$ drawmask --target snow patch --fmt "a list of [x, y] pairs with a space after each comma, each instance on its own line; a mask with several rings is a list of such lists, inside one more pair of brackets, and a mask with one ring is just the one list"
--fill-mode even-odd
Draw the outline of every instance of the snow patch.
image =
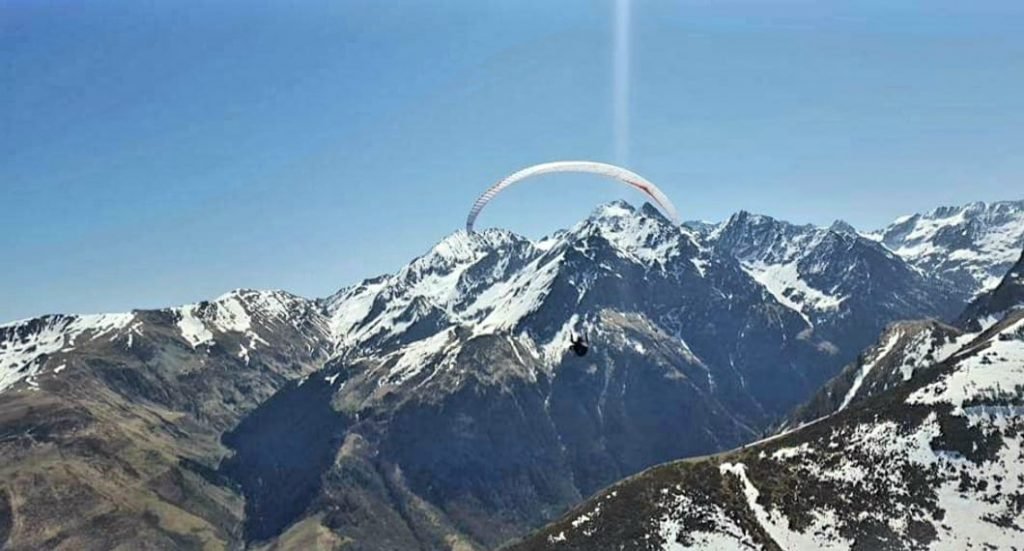
[[784, 549], [828, 550], [849, 549], [852, 543], [839, 535], [835, 528], [835, 520], [831, 511], [821, 510], [811, 513], [816, 519], [805, 533], [790, 529], [788, 519], [777, 510], [767, 511], [758, 501], [760, 493], [747, 476], [745, 463], [723, 463], [718, 467], [722, 474], [730, 474], [738, 478], [741, 482], [748, 507], [754, 514], [759, 523], [776, 544]]
[[540, 307], [546, 297], [552, 282], [557, 275], [561, 264], [561, 257], [540, 265], [543, 259], [539, 259], [507, 281], [499, 281], [482, 292], [465, 311], [462, 317], [467, 321], [478, 319], [474, 329], [474, 334], [489, 334], [514, 329], [523, 318]]
[[564, 323], [549, 342], [541, 346], [541, 356], [548, 366], [555, 365], [559, 362], [566, 352], [566, 348], [571, 341], [571, 337], [579, 323], [579, 316], [573, 313], [568, 320]]
[[1024, 319], [1020, 319], [992, 336], [988, 341], [988, 345], [953, 357], [956, 369], [939, 380], [916, 391], [908, 397], [907, 402], [913, 404], [950, 403], [960, 411], [965, 403], [977, 400], [1005, 400], [1007, 396], [1017, 396], [1017, 389], [1024, 384]]
[[390, 367], [386, 376], [380, 379], [380, 384], [400, 385], [416, 376], [426, 367], [440, 358], [447, 350], [453, 342], [454, 330], [447, 330], [407, 345], [386, 357], [385, 364], [393, 362]]
[[785, 448], [781, 448], [775, 451], [771, 456], [772, 459], [778, 461], [785, 461], [806, 454], [811, 450], [809, 444], [804, 443], [798, 446]]
[[810, 286], [801, 277], [795, 261], [783, 264], [767, 264], [763, 262], [744, 264], [743, 269], [774, 296], [778, 302], [799, 314], [810, 327], [814, 326], [807, 312], [821, 312], [837, 310], [846, 298], [827, 294]]
[[[758, 549], [751, 538], [718, 504], [700, 504], [683, 493], [674, 497], [673, 502], [668, 505], [668, 511], [658, 520], [658, 534], [664, 543], [661, 549], [665, 551], [732, 551], [738, 549]], [[709, 531], [694, 530], [685, 534], [692, 544], [686, 545], [678, 541], [684, 527], [675, 519], [680, 513], [697, 514], [713, 529]]]
[[692, 265], [696, 268], [701, 278], [705, 278], [707, 269], [710, 264], [710, 262], [704, 259], [695, 257], [691, 259]]
[[865, 379], [878, 363], [885, 359], [899, 341], [903, 331], [897, 328], [893, 328], [890, 332], [884, 345], [874, 353], [870, 360], [864, 362], [852, 385], [843, 399], [837, 411], [842, 411], [849, 405], [856, 395]]
[[198, 314], [198, 305], [192, 304], [178, 308], [179, 319], [176, 325], [179, 329], [181, 336], [194, 348], [202, 344], [213, 341], [213, 335], [206, 326], [204, 322]]

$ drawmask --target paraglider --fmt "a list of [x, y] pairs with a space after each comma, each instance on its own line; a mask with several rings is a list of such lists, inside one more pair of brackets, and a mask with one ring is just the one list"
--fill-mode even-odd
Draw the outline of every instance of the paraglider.
[[482, 209], [500, 192], [518, 182], [543, 174], [573, 172], [593, 174], [612, 179], [638, 190], [652, 200], [674, 223], [679, 224], [678, 215], [674, 206], [665, 194], [652, 183], [632, 171], [610, 164], [588, 161], [558, 161], [534, 165], [518, 171], [496, 183], [482, 194], [472, 206], [466, 221], [466, 231], [472, 233], [476, 219]]
[[571, 335], [571, 342], [569, 349], [578, 356], [581, 357], [586, 355], [589, 349], [589, 341], [585, 335], [579, 336]]

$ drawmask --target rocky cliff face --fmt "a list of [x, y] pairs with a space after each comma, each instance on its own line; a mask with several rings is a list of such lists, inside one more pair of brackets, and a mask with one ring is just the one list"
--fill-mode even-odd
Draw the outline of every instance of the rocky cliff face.
[[[0, 494], [0, 531], [10, 549], [141, 547], [164, 548], [318, 544], [356, 549], [490, 548], [537, 527], [599, 489], [657, 463], [731, 448], [750, 440], [833, 376], [870, 341], [868, 329], [920, 315], [945, 315], [958, 298], [881, 246], [844, 228], [814, 229], [775, 223], [762, 231], [750, 220], [696, 232], [672, 226], [655, 210], [613, 202], [573, 228], [536, 242], [502, 231], [453, 234], [398, 272], [365, 281], [319, 301], [278, 292], [236, 291], [212, 301], [176, 308], [97, 316], [53, 316], [0, 326], [0, 449], [5, 475]], [[593, 348], [584, 358], [566, 352], [572, 333], [587, 333]], [[860, 386], [875, 388], [866, 375]]]

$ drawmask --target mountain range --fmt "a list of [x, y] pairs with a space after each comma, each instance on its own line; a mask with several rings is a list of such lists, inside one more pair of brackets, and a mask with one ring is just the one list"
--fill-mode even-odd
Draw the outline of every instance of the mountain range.
[[[496, 547], [550, 521], [594, 492], [658, 463], [736, 448], [781, 424], [798, 427], [811, 417], [841, 418], [919, 378], [914, 373], [953, 373], [959, 364], [947, 360], [942, 369], [865, 368], [880, 351], [861, 353], [900, 320], [922, 319], [922, 358], [940, 359], [971, 343], [998, 342], [1016, 327], [1002, 322], [1019, 291], [992, 275], [1012, 268], [1006, 251], [1024, 249], [1024, 202], [976, 204], [903, 218], [881, 231], [860, 233], [843, 222], [827, 228], [801, 226], [741, 211], [723, 223], [673, 226], [655, 209], [618, 202], [602, 206], [578, 225], [535, 242], [503, 230], [452, 234], [397, 272], [366, 280], [320, 300], [277, 291], [238, 290], [199, 304], [121, 314], [46, 316], [0, 326], [0, 541], [11, 549], [304, 547], [363, 549], [476, 549]], [[583, 358], [565, 353], [571, 334], [588, 334], [593, 350]], [[720, 472], [719, 480], [739, 478], [738, 466]]]

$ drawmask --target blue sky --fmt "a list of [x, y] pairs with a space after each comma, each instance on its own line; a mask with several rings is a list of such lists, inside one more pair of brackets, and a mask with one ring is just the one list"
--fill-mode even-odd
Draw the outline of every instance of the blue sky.
[[[307, 296], [322, 296], [365, 277], [391, 272], [463, 224], [465, 211], [481, 190], [509, 172], [537, 162], [568, 158], [614, 161], [613, 1], [505, 2], [151, 2], [0, 0], [0, 321], [53, 312], [117, 311], [198, 301], [237, 287], [282, 288]], [[1024, 9], [1019, 2], [644, 2], [632, 5], [628, 166], [658, 184], [671, 196], [684, 218], [718, 220], [742, 208], [794, 221], [826, 224], [839, 217], [865, 229], [880, 226], [900, 214], [970, 201], [1021, 198], [1024, 192]], [[564, 175], [522, 185], [493, 202], [479, 221], [536, 237], [579, 220], [597, 204], [620, 197], [639, 201], [613, 184]]]

